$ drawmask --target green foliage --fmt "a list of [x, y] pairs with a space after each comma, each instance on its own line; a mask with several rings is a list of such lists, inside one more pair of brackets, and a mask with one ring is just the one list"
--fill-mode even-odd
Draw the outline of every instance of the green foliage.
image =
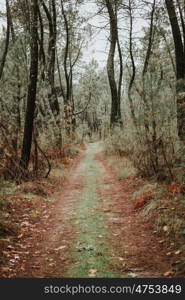
[[122, 180], [136, 175], [136, 171], [132, 168], [125, 167], [124, 169], [120, 170], [119, 174], [118, 175], [118, 180]]
[[[112, 135], [106, 139], [105, 144], [105, 153], [109, 155], [115, 154], [121, 156], [129, 157], [129, 158], [133, 163], [135, 167], [139, 170], [140, 175], [145, 176], [156, 176], [157, 179], [162, 180], [173, 180], [173, 168], [177, 160], [183, 158], [181, 151], [179, 150], [181, 147], [178, 140], [177, 136], [173, 133], [173, 123], [159, 126], [160, 122], [158, 121], [156, 130], [157, 134], [155, 138], [154, 138], [152, 126], [149, 127], [148, 133], [143, 125], [136, 129], [133, 124], [129, 117], [123, 128], [115, 128]], [[162, 119], [162, 113], [161, 116]]]
[[9, 204], [9, 202], [5, 199], [2, 197], [0, 197], [0, 210], [3, 210], [8, 208]]
[[79, 152], [79, 150], [77, 146], [71, 145], [65, 148], [65, 155], [71, 157], [72, 157], [76, 156]]

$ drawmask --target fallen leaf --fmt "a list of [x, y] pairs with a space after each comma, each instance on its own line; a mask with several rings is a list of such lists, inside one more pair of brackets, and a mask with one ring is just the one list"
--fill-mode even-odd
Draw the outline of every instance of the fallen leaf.
[[18, 244], [20, 245], [18, 246], [22, 249], [27, 249], [27, 245]]
[[109, 209], [103, 209], [103, 212], [108, 213], [112, 211]]
[[178, 250], [174, 253], [177, 255], [179, 255], [181, 252], [181, 250]]
[[55, 266], [55, 263], [51, 263], [47, 266], [51, 267]]
[[96, 269], [90, 269], [89, 272], [89, 277], [95, 277], [98, 270]]
[[163, 229], [164, 232], [167, 232], [169, 230], [168, 226], [164, 226]]
[[179, 188], [180, 188], [178, 183], [174, 183], [176, 184], [172, 184], [169, 188], [169, 192], [173, 193], [174, 194], [179, 192]]
[[15, 248], [11, 245], [8, 245], [7, 248], [9, 249], [13, 249]]
[[53, 250], [58, 251], [66, 248], [66, 246], [61, 246], [59, 247]]
[[117, 258], [121, 261], [124, 261], [124, 258], [121, 257]]
[[171, 276], [175, 273], [171, 270], [168, 271], [163, 274], [165, 277], [167, 277]]
[[20, 258], [18, 254], [15, 254], [14, 257], [14, 259], [19, 259]]
[[21, 239], [23, 237], [23, 233], [22, 232], [19, 236], [18, 234], [18, 238]]
[[10, 259], [9, 262], [11, 265], [15, 263], [17, 261], [14, 259]]
[[31, 226], [31, 224], [27, 221], [25, 221], [21, 223], [21, 226]]
[[129, 273], [127, 274], [133, 278], [136, 278], [138, 275], [135, 273]]
[[1, 271], [4, 272], [8, 272], [9, 271], [9, 267], [1, 267]]
[[160, 240], [159, 243], [161, 244], [165, 242], [165, 240]]

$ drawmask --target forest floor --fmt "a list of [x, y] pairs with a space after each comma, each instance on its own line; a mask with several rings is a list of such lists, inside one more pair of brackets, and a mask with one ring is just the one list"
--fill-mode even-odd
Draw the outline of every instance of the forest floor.
[[[67, 178], [62, 187], [53, 193], [51, 202], [45, 201], [41, 216], [34, 223], [29, 220], [22, 222], [23, 229], [17, 239], [12, 239], [12, 243], [3, 252], [7, 256], [1, 269], [1, 277], [38, 277], [43, 278], [50, 277], [74, 277], [78, 278], [89, 277], [167, 277], [171, 275], [171, 258], [167, 254], [167, 250], [161, 242], [161, 238], [156, 235], [151, 223], [134, 210], [132, 195], [139, 185], [139, 181], [130, 178], [119, 181], [114, 172], [108, 164], [103, 152], [101, 143], [90, 143], [80, 154], [76, 162], [69, 171]], [[11, 238], [3, 239], [10, 244]]]

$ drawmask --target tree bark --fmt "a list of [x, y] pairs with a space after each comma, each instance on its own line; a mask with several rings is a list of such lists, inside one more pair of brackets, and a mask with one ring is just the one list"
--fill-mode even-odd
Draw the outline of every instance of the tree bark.
[[52, 0], [51, 4], [51, 8], [52, 14], [49, 10], [43, 0], [41, 3], [45, 13], [48, 20], [49, 30], [49, 36], [48, 51], [47, 72], [47, 78], [51, 88], [51, 92], [48, 96], [49, 101], [51, 110], [52, 110], [54, 116], [58, 116], [60, 111], [58, 100], [55, 87], [55, 71], [56, 51], [56, 42], [57, 34], [56, 15], [56, 11], [55, 0]]
[[123, 60], [121, 48], [119, 40], [119, 36], [117, 39], [117, 44], [118, 48], [119, 58], [120, 72], [119, 77], [118, 92], [118, 116], [121, 121], [121, 100], [122, 88], [123, 72]]
[[174, 39], [175, 51], [176, 62], [177, 70], [177, 80], [180, 79], [184, 78], [185, 72], [184, 50], [183, 44], [180, 27], [178, 21], [176, 12], [173, 0], [165, 0], [169, 18], [172, 30], [173, 38]]
[[132, 88], [135, 80], [136, 74], [136, 67], [133, 52], [133, 19], [132, 10], [131, 1], [129, 0], [129, 11], [130, 23], [129, 40], [129, 50], [131, 62], [132, 70], [132, 72], [129, 84], [128, 91], [128, 95], [129, 103], [131, 114], [132, 120], [135, 126], [136, 129], [137, 127], [137, 121], [135, 113], [134, 105], [132, 95]]
[[152, 52], [153, 41], [154, 33], [153, 35], [154, 29], [154, 17], [156, 6], [156, 0], [153, 1], [153, 2], [151, 14], [150, 28], [149, 35], [149, 41], [146, 55], [145, 60], [143, 71], [143, 78], [144, 76], [147, 72], [148, 71], [148, 67], [150, 59]]
[[115, 78], [114, 64], [114, 60], [116, 48], [116, 45], [118, 40], [118, 36], [117, 21], [116, 14], [114, 10], [113, 5], [110, 0], [106, 0], [106, 6], [108, 11], [110, 23], [110, 48], [107, 63], [107, 69], [109, 82], [111, 93], [112, 102], [111, 111], [111, 126], [119, 122], [121, 117], [120, 114], [121, 113], [119, 107], [120, 107], [119, 103], [119, 99], [118, 90]]
[[6, 38], [5, 43], [5, 47], [0, 64], [0, 80], [1, 80], [3, 73], [3, 71], [5, 64], [8, 51], [10, 36], [10, 13], [9, 2], [10, 1], [6, 0], [6, 7], [7, 21]]
[[31, 0], [31, 55], [30, 72], [30, 76], [28, 89], [27, 100], [27, 106], [25, 120], [24, 133], [22, 151], [21, 160], [20, 165], [26, 170], [28, 169], [28, 165], [29, 165], [32, 142], [32, 141], [34, 122], [34, 117], [35, 107], [37, 88], [38, 66], [38, 43], [37, 39], [38, 35], [37, 29], [38, 25], [38, 0]]
[[65, 47], [64, 60], [64, 70], [66, 85], [66, 91], [64, 100], [64, 104], [67, 105], [69, 104], [70, 100], [70, 92], [71, 94], [70, 87], [71, 89], [70, 82], [70, 76], [68, 68], [69, 53], [70, 39], [69, 40], [70, 36], [69, 27], [68, 21], [64, 7], [64, 5], [63, 0], [61, 0], [61, 6], [62, 14], [64, 19], [64, 23], [66, 35]]
[[[173, 0], [165, 0], [166, 5], [169, 18], [171, 26], [174, 42], [175, 47], [176, 69], [176, 77], [177, 81], [176, 85], [177, 101], [177, 121], [178, 133], [179, 137], [181, 140], [185, 140], [185, 61], [184, 56], [185, 58], [184, 36], [184, 28], [183, 29], [183, 33], [181, 33], [180, 25], [179, 24], [175, 7], [174, 2]], [[184, 27], [184, 21], [181, 16], [181, 20], [183, 27]]]

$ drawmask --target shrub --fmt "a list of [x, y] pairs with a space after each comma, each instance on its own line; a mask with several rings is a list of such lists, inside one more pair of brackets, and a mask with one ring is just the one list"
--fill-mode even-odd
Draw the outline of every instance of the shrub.
[[4, 209], [8, 208], [9, 204], [9, 202], [7, 200], [0, 196], [0, 210], [4, 210]]
[[144, 186], [140, 187], [140, 189], [134, 193], [132, 198], [135, 203], [135, 209], [142, 208], [144, 205], [145, 207], [145, 208], [148, 212], [151, 211], [157, 207], [157, 203], [156, 203], [163, 195], [165, 191], [156, 183], [151, 183], [149, 184], [145, 184]]
[[128, 157], [133, 163], [134, 167], [138, 169], [139, 172], [142, 177], [151, 177], [155, 176], [158, 181], [173, 181], [175, 177], [174, 167], [177, 160], [180, 161], [181, 166], [183, 156], [182, 151], [182, 146], [177, 138], [175, 134], [170, 135], [168, 131], [168, 126], [163, 128], [160, 136], [153, 138], [152, 131], [146, 134], [144, 126], [142, 126], [138, 129], [139, 131], [134, 130], [134, 127], [126, 126], [128, 127], [120, 128], [116, 127], [113, 131], [112, 135], [107, 138], [105, 142], [105, 155], [117, 155], [121, 157]]
[[122, 180], [136, 175], [136, 171], [135, 169], [130, 167], [130, 168], [128, 167], [123, 168], [125, 169], [120, 170], [120, 172], [118, 174], [118, 180]]
[[69, 146], [65, 148], [65, 155], [68, 156], [72, 157], [76, 156], [79, 152], [79, 150], [76, 146], [72, 145], [69, 145]]

